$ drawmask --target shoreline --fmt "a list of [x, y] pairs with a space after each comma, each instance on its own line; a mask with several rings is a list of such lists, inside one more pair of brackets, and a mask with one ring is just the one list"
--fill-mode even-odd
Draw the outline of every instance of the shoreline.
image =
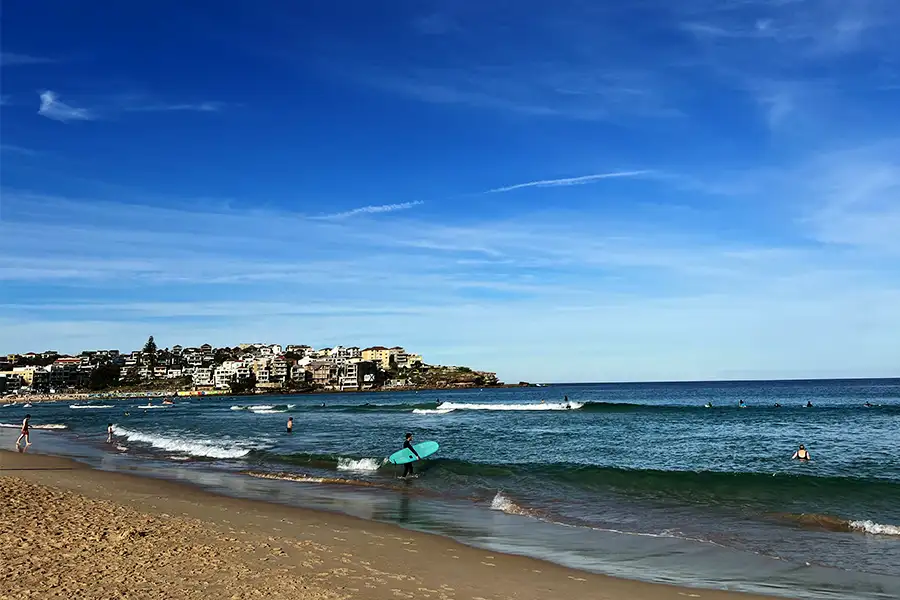
[[[217, 549], [233, 552], [248, 545], [250, 538], [265, 539], [270, 548], [288, 548], [286, 555], [267, 558], [285, 568], [315, 578], [323, 576], [309, 556], [311, 546], [319, 556], [341, 557], [341, 571], [321, 593], [355, 589], [354, 597], [370, 598], [423, 597], [448, 599], [473, 598], [602, 598], [610, 600], [658, 600], [691, 597], [712, 600], [761, 600], [775, 597], [711, 589], [679, 587], [660, 583], [650, 583], [585, 572], [538, 559], [476, 548], [440, 535], [409, 530], [396, 525], [325, 511], [220, 495], [186, 484], [132, 474], [97, 470], [68, 458], [38, 454], [23, 454], [0, 450], [0, 478], [15, 477], [32, 484], [56, 488], [67, 494], [76, 493], [91, 500], [105, 502], [144, 514], [167, 525], [181, 518], [193, 519], [209, 532], [220, 532]], [[385, 575], [374, 578], [387, 581], [389, 586], [368, 580], [373, 569]], [[293, 549], [298, 540], [307, 542], [307, 553]], [[170, 588], [173, 581], [161, 581], [163, 588]], [[468, 574], [464, 582], [457, 576], [464, 571]], [[0, 552], [11, 552], [6, 543]]]
[[280, 396], [306, 396], [344, 394], [395, 393], [411, 392], [462, 391], [476, 389], [504, 389], [537, 387], [515, 384], [499, 384], [501, 385], [458, 387], [430, 387], [351, 390], [274, 390], [251, 394], [214, 393], [212, 394], [178, 395], [191, 390], [150, 390], [130, 392], [85, 392], [58, 394], [35, 394], [0, 397], [0, 405], [28, 403], [70, 402], [92, 400], [131, 400], [148, 397], [185, 399], [190, 398], [245, 398]]

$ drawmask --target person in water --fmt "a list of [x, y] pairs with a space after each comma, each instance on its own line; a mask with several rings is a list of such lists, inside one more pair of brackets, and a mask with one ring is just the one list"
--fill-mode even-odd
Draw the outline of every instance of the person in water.
[[20, 444], [24, 439], [25, 442], [24, 449], [31, 445], [30, 438], [30, 421], [31, 415], [27, 413], [22, 423], [20, 436], [18, 438], [16, 442], [16, 448], [21, 451]]
[[868, 400], [863, 406], [869, 408], [873, 406]]
[[107, 431], [108, 433], [107, 443], [110, 444], [113, 442], [113, 425], [112, 423], [108, 423]]
[[288, 418], [286, 428], [287, 426], [287, 433], [292, 433], [293, 425], [293, 420], [292, 416]]
[[[403, 449], [408, 449], [420, 460], [421, 458], [416, 451], [412, 444], [413, 434], [411, 433], [405, 433], [405, 440], [403, 444]], [[404, 471], [402, 477], [406, 478], [414, 474], [412, 462], [404, 464]]]
[[567, 395], [565, 395], [564, 398], [565, 407], [567, 410], [572, 408], [571, 407], [570, 402]]
[[705, 408], [712, 408], [713, 406], [712, 402], [707, 402], [705, 406]]
[[807, 461], [811, 459], [809, 452], [805, 449], [805, 445], [801, 444], [798, 450], [793, 454], [792, 459]]
[[813, 403], [812, 405], [811, 401], [808, 401], [806, 405], [807, 408], [813, 407]]
[[780, 408], [782, 405], [781, 404], [776, 402], [774, 405], [775, 408]]
[[739, 408], [743, 408], [746, 407], [745, 403], [743, 399], [740, 399], [739, 402]]

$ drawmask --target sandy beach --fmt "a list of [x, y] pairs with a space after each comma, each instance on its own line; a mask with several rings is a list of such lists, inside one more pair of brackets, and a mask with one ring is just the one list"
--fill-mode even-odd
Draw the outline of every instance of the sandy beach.
[[27, 597], [54, 598], [241, 598], [310, 599], [355, 598], [373, 599], [418, 598], [437, 600], [565, 599], [652, 600], [699, 598], [710, 600], [751, 600], [762, 596], [636, 582], [581, 572], [534, 559], [483, 551], [440, 537], [337, 514], [214, 495], [188, 486], [146, 478], [93, 470], [71, 460], [48, 456], [0, 451], [0, 599]]

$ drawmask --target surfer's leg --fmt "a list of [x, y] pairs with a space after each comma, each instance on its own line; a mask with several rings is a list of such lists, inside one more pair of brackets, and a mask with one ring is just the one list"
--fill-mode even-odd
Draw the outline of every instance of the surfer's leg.
[[413, 474], [413, 468], [412, 463], [407, 463], [404, 465], [404, 469], [403, 476], [404, 478], [409, 476]]

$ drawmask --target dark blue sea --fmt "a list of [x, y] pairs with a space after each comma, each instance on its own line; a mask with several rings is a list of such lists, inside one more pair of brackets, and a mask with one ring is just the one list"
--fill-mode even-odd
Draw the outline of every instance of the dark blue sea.
[[[104, 469], [138, 471], [148, 475], [186, 481], [222, 493], [343, 512], [450, 536], [472, 545], [539, 557], [582, 569], [650, 581], [778, 594], [798, 598], [900, 598], [900, 380], [861, 380], [569, 385], [461, 391], [185, 398], [168, 407], [140, 408], [147, 400], [93, 400], [75, 405], [55, 403], [0, 408], [0, 422], [14, 426], [30, 411], [34, 424], [59, 427], [35, 430], [32, 450], [70, 455]], [[382, 461], [399, 447], [407, 430], [419, 441], [437, 440], [441, 451], [417, 467], [416, 479], [398, 480], [399, 469]], [[790, 459], [800, 443], [805, 445], [813, 459], [807, 463]], [[106, 423], [114, 423], [115, 443], [106, 445]], [[17, 431], [5, 428], [3, 442], [11, 444]], [[285, 433], [287, 416], [294, 416], [294, 433]]]

